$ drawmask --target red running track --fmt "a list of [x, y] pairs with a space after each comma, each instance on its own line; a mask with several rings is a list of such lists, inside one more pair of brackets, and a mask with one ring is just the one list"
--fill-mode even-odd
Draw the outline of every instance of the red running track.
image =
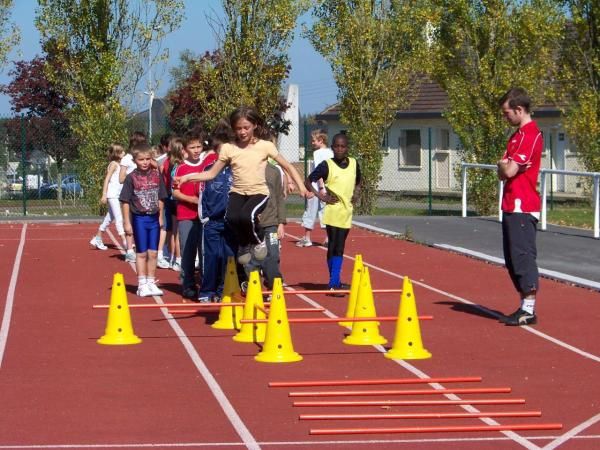
[[[217, 313], [171, 318], [158, 309], [131, 310], [135, 333], [144, 340], [141, 345], [118, 347], [97, 345], [96, 339], [104, 333], [107, 312], [90, 308], [109, 301], [113, 273], [124, 272], [130, 303], [156, 301], [135, 298], [136, 273], [123, 261], [114, 247], [105, 252], [89, 249], [88, 242], [96, 228], [95, 224], [43, 224], [0, 224], [0, 310], [2, 314], [0, 333], [0, 448], [125, 448], [152, 447], [305, 449], [324, 448], [520, 449], [588, 449], [600, 447], [600, 345], [596, 331], [600, 316], [600, 293], [544, 279], [538, 304], [539, 324], [529, 328], [510, 328], [498, 323], [493, 314], [512, 312], [518, 303], [505, 269], [456, 254], [390, 238], [359, 229], [351, 230], [346, 249], [350, 258], [359, 253], [369, 266], [373, 287], [399, 289], [404, 274], [412, 278], [419, 314], [434, 314], [435, 320], [421, 323], [424, 345], [434, 356], [422, 361], [391, 361], [382, 356], [383, 347], [353, 347], [341, 343], [347, 330], [335, 324], [291, 325], [294, 348], [305, 359], [293, 364], [264, 364], [253, 361], [259, 345], [234, 343], [231, 331], [215, 330], [208, 325]], [[343, 421], [299, 421], [299, 414], [319, 413], [318, 408], [294, 408], [286, 388], [268, 388], [269, 381], [432, 377], [482, 376], [478, 387], [510, 386], [513, 392], [506, 398], [526, 398], [523, 410], [542, 410], [542, 418], [449, 419], [360, 421], [355, 426], [381, 428], [563, 423], [561, 431], [467, 432], [368, 435], [310, 436], [310, 428], [347, 428]], [[292, 244], [302, 229], [291, 224], [283, 246], [282, 267], [286, 284], [297, 289], [321, 289], [327, 281], [325, 253], [322, 247], [298, 248]], [[516, 410], [517, 405], [459, 407], [455, 406], [328, 408], [328, 413], [438, 413]], [[347, 300], [320, 295], [285, 296], [288, 307], [324, 306], [331, 315], [343, 316]], [[177, 273], [158, 270], [165, 302], [180, 302]], [[397, 315], [399, 295], [387, 294], [375, 297], [378, 315]], [[392, 343], [395, 323], [381, 323], [380, 331]], [[485, 399], [485, 394], [447, 395], [448, 399]], [[348, 283], [353, 260], [345, 259], [344, 278]], [[443, 388], [469, 388], [475, 383], [447, 384]]]

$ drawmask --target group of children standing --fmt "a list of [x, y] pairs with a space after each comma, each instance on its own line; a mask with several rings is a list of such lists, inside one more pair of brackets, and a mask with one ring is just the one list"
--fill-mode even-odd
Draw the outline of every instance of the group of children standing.
[[[134, 133], [130, 143], [130, 151], [126, 156], [119, 146], [112, 146], [101, 202], [109, 205], [109, 213], [90, 243], [101, 250], [106, 248], [101, 239], [101, 234], [113, 219], [127, 252], [125, 257], [130, 261], [135, 246], [135, 259], [138, 276], [138, 296], [162, 295], [162, 291], [156, 286], [155, 267], [175, 267], [179, 262], [176, 256], [178, 247], [181, 257], [182, 296], [190, 300], [203, 302], [218, 301], [222, 291], [227, 257], [234, 255], [246, 273], [257, 269], [261, 270], [267, 287], [271, 288], [275, 277], [281, 277], [279, 266], [279, 250], [285, 222], [285, 180], [292, 180], [301, 195], [310, 198], [315, 194], [308, 190], [296, 169], [278, 152], [262, 119], [253, 107], [240, 107], [231, 114], [228, 121], [221, 121], [210, 135], [200, 131], [189, 132], [183, 138], [171, 137], [167, 145], [154, 155], [142, 133]], [[161, 248], [162, 244], [169, 244], [172, 261], [166, 261]], [[333, 195], [324, 201], [334, 204], [339, 200]], [[201, 282], [197, 283], [196, 264], [201, 274]]]

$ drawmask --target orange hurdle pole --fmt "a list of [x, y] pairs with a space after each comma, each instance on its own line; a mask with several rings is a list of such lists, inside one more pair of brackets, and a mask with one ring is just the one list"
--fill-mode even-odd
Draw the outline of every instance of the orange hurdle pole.
[[[153, 304], [137, 304], [129, 305], [129, 308], [151, 309], [160, 308], [197, 308], [198, 310], [209, 309], [210, 307], [219, 308], [226, 307], [243, 306], [245, 303], [209, 303], [205, 304], [197, 303], [175, 303]], [[321, 312], [326, 309], [322, 307], [308, 307], [304, 308], [288, 308], [287, 312]], [[109, 305], [93, 305], [92, 309], [108, 309]], [[271, 304], [267, 301], [264, 306], [268, 306]]]
[[488, 412], [466, 413], [399, 413], [377, 414], [299, 414], [299, 420], [366, 420], [389, 419], [450, 419], [473, 418], [495, 418], [518, 417], [541, 417], [542, 411], [507, 411], [505, 412]]
[[365, 396], [396, 395], [432, 395], [455, 394], [479, 394], [502, 393], [511, 393], [511, 387], [494, 387], [492, 388], [460, 388], [438, 389], [425, 389], [403, 390], [390, 390], [338, 391], [315, 391], [291, 392], [287, 395], [290, 397], [327, 397], [350, 396]]
[[[349, 318], [345, 317], [335, 318], [298, 318], [288, 319], [288, 323], [327, 323], [350, 322], [361, 322], [384, 321], [398, 321], [398, 316], [380, 316], [378, 317], [371, 317]], [[265, 323], [268, 321], [264, 319], [250, 319], [246, 320], [242, 319], [240, 323]], [[434, 316], [430, 316], [418, 316], [419, 320], [432, 320]]]
[[303, 401], [293, 402], [293, 406], [300, 407], [319, 407], [342, 406], [422, 406], [445, 405], [491, 405], [514, 404], [525, 404], [525, 399], [495, 399], [454, 400], [392, 400], [370, 401]]
[[314, 435], [362, 434], [380, 434], [403, 433], [422, 433], [445, 432], [482, 432], [505, 431], [545, 430], [560, 430], [563, 426], [559, 423], [548, 423], [546, 424], [523, 424], [501, 425], [454, 426], [438, 426], [416, 427], [380, 428], [350, 428], [328, 429], [310, 429], [309, 434]]
[[[245, 303], [209, 303], [205, 304], [199, 303], [174, 303], [152, 304], [133, 304], [129, 305], [129, 308], [145, 309], [166, 308], [188, 308], [192, 307], [195, 308], [222, 307], [243, 306]], [[99, 304], [94, 306], [93, 304], [92, 309], [107, 309], [110, 305]]]
[[439, 383], [478, 382], [482, 382], [482, 377], [467, 376], [461, 377], [444, 377], [422, 378], [406, 378], [372, 379], [342, 380], [327, 380], [305, 381], [276, 381], [267, 383], [269, 387], [306, 387], [331, 386], [373, 385], [396, 384], [422, 384]]
[[[324, 289], [320, 290], [296, 290], [287, 288], [284, 292], [287, 294], [298, 294], [296, 295], [304, 294], [302, 295], [311, 294], [326, 294], [337, 293], [348, 294], [351, 292], [349, 289], [327, 290]], [[403, 289], [397, 288], [391, 288], [389, 289], [373, 289], [372, 292], [375, 293], [401, 293]], [[273, 291], [261, 291], [265, 294], [271, 294]]]
[[217, 312], [221, 310], [219, 309], [194, 309], [186, 310], [183, 309], [179, 310], [168, 310], [167, 312], [172, 315], [182, 314], [196, 314], [204, 312]]

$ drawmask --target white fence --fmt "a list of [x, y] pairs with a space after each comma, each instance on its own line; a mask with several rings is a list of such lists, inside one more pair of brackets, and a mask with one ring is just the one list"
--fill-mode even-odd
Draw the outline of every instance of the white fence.
[[[541, 229], [545, 231], [547, 228], [547, 180], [547, 174], [554, 174], [583, 177], [593, 177], [593, 183], [594, 224], [593, 231], [594, 238], [600, 238], [600, 172], [585, 172], [564, 170], [552, 169], [540, 169], [541, 185], [541, 196], [542, 200], [541, 217]], [[497, 165], [483, 164], [462, 163], [462, 217], [467, 217], [467, 173], [469, 168], [492, 170], [497, 170]], [[498, 188], [498, 213], [499, 221], [502, 221], [502, 215], [501, 202], [504, 182], [499, 181]]]

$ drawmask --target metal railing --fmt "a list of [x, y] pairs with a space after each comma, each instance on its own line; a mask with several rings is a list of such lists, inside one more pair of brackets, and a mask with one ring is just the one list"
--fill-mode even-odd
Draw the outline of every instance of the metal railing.
[[546, 192], [547, 180], [546, 174], [551, 174], [568, 175], [582, 177], [593, 177], [593, 193], [594, 215], [594, 223], [593, 232], [594, 238], [600, 238], [600, 192], [599, 188], [600, 180], [600, 172], [585, 172], [565, 170], [555, 169], [540, 169], [541, 187], [542, 208], [541, 215], [541, 229], [545, 231], [547, 228], [547, 196]]
[[[565, 170], [553, 169], [540, 169], [541, 188], [540, 186], [542, 203], [541, 208], [541, 230], [547, 230], [547, 174], [554, 174], [584, 177], [593, 177], [593, 183], [594, 224], [593, 229], [593, 235], [596, 239], [600, 238], [600, 172], [586, 172]], [[497, 170], [497, 165], [485, 164], [461, 163], [462, 197], [462, 217], [467, 217], [467, 173], [470, 168], [478, 169]], [[498, 217], [500, 222], [502, 219], [502, 212], [501, 205], [504, 183], [499, 180], [498, 187]]]

